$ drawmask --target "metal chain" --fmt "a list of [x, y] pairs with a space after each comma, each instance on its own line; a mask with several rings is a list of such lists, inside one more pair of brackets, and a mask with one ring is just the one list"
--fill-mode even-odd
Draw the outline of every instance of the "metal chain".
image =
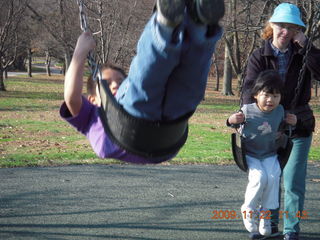
[[295, 96], [291, 104], [291, 109], [293, 109], [296, 107], [298, 99], [300, 94], [300, 90], [302, 87], [303, 82], [306, 69], [306, 67], [307, 57], [311, 49], [313, 41], [314, 36], [316, 32], [318, 25], [319, 20], [320, 22], [320, 4], [318, 3], [317, 2], [316, 7], [317, 11], [314, 18], [312, 30], [311, 30], [310, 34], [306, 48], [306, 51], [303, 57], [302, 62], [302, 66], [299, 73], [297, 85], [295, 89]]
[[[99, 63], [98, 65], [95, 60], [94, 53], [91, 51], [90, 51], [87, 57], [88, 63], [90, 69], [91, 75], [93, 80], [96, 81], [101, 79], [101, 75]], [[88, 30], [87, 18], [85, 13], [84, 10], [84, 5], [82, 0], [76, 0], [79, 7], [80, 26], [82, 31], [84, 32]]]
[[244, 45], [247, 46], [248, 46], [248, 41], [250, 29], [251, 23], [252, 23], [251, 16], [252, 1], [250, 0], [247, 1], [246, 12], [246, 26], [244, 31], [245, 35]]
[[[250, 31], [249, 26], [251, 23], [252, 22], [251, 17], [251, 13], [252, 1], [250, 0], [247, 1], [246, 10], [246, 25], [245, 32], [244, 30], [245, 36], [244, 45], [248, 46], [249, 33]], [[247, 59], [242, 67], [242, 71], [240, 76], [240, 80], [238, 80], [239, 90], [240, 95], [239, 98], [240, 98], [239, 103], [240, 110], [243, 104], [243, 91], [244, 78], [245, 78], [248, 61], [248, 56]]]

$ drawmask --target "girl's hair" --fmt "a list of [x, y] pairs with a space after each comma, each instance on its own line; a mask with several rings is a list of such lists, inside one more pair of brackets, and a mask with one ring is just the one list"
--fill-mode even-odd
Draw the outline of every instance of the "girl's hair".
[[268, 21], [265, 25], [264, 29], [262, 31], [261, 37], [263, 40], [267, 40], [273, 37], [273, 29], [271, 27], [271, 23], [269, 22]]
[[[100, 71], [103, 72], [105, 70], [109, 69], [117, 71], [122, 74], [125, 79], [127, 77], [126, 73], [122, 68], [115, 65], [108, 63], [106, 63], [100, 66]], [[96, 82], [93, 80], [91, 75], [90, 75], [87, 80], [87, 93], [90, 95], [96, 95]]]
[[272, 93], [270, 94], [278, 93], [283, 94], [284, 84], [278, 72], [274, 70], [265, 70], [259, 74], [252, 89], [251, 94], [253, 97], [257, 95], [260, 91], [264, 91], [267, 93]]

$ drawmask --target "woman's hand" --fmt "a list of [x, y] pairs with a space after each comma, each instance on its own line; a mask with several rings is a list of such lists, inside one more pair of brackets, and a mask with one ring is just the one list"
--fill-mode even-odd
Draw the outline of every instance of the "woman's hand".
[[303, 48], [305, 46], [307, 39], [305, 35], [302, 31], [297, 31], [297, 32], [294, 36], [292, 40], [294, 42], [292, 43], [297, 43], [299, 46]]

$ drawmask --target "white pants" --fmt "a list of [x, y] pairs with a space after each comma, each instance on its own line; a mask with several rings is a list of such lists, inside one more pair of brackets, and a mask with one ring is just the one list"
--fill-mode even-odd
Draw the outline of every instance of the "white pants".
[[277, 155], [266, 158], [262, 160], [251, 157], [247, 155], [246, 157], [248, 168], [248, 184], [246, 190], [245, 197], [244, 206], [251, 209], [257, 209], [260, 204], [263, 209], [277, 209], [279, 206], [279, 186], [281, 171]]

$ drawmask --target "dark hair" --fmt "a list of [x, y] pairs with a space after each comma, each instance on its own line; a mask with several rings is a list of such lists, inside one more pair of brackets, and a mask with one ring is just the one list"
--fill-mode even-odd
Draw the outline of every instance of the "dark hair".
[[284, 85], [283, 80], [282, 80], [280, 75], [277, 71], [273, 70], [265, 70], [259, 74], [252, 89], [251, 94], [252, 96], [256, 96], [260, 91], [264, 91], [267, 93], [278, 93], [282, 94], [283, 93]]
[[[117, 66], [110, 63], [106, 63], [100, 66], [100, 70], [101, 72], [107, 69], [109, 69], [117, 71], [122, 74], [125, 79], [127, 77], [126, 73], [122, 68]], [[87, 80], [87, 93], [91, 95], [96, 95], [96, 82], [94, 81], [93, 80], [91, 75], [90, 75]]]

